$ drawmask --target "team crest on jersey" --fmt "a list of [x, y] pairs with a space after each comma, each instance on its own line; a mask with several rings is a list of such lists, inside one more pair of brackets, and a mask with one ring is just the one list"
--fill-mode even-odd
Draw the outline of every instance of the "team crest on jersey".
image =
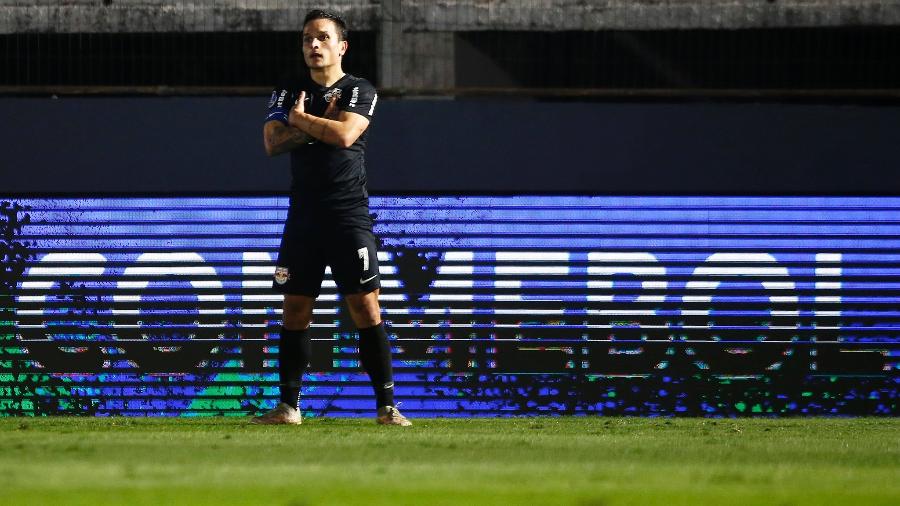
[[325, 97], [326, 102], [330, 102], [332, 101], [332, 97], [339, 99], [341, 98], [342, 93], [340, 88], [334, 88], [326, 93], [324, 97]]
[[274, 105], [278, 97], [278, 95], [277, 91], [273, 91], [269, 101], [267, 107], [270, 108]]
[[286, 283], [290, 278], [289, 270], [285, 267], [276, 267], [274, 274], [274, 280], [277, 284], [282, 285]]

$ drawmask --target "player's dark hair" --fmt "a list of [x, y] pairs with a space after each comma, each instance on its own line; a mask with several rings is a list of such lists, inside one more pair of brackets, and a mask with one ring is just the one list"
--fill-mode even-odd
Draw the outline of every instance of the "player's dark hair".
[[327, 19], [333, 21], [336, 25], [339, 38], [342, 41], [347, 40], [348, 32], [347, 24], [341, 16], [335, 12], [315, 9], [308, 12], [305, 17], [303, 24], [304, 27], [311, 21], [319, 19]]

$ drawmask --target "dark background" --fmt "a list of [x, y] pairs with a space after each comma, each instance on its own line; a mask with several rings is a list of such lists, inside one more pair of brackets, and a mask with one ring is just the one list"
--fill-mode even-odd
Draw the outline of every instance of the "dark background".
[[[432, 99], [380, 100], [367, 155], [372, 192], [514, 192], [730, 194], [896, 194], [900, 188], [896, 172], [900, 164], [897, 135], [900, 130], [900, 107], [835, 104], [735, 103], [646, 103], [560, 102], [529, 100]], [[65, 97], [57, 98], [0, 98], [0, 121], [2, 193], [160, 192], [191, 193], [286, 191], [290, 182], [287, 155], [271, 159], [264, 155], [261, 132], [267, 97], [118, 97]]]
[[[848, 92], [897, 89], [900, 84], [900, 66], [895, 64], [900, 45], [900, 26], [864, 26], [726, 30], [682, 29], [585, 31], [460, 31], [453, 36], [455, 87], [513, 88], [533, 91], [550, 88], [589, 89], [738, 90], [832, 90]], [[287, 68], [297, 65], [301, 58], [298, 32], [259, 31], [241, 32], [213, 32], [189, 33], [26, 33], [0, 34], [0, 86], [18, 87], [61, 86], [192, 86], [239, 87], [272, 85]], [[345, 71], [368, 78], [382, 89], [377, 70], [376, 32], [353, 30], [349, 37], [350, 49], [344, 62]], [[414, 54], [428, 51], [423, 47], [403, 47]], [[416, 65], [407, 72], [421, 71]]]

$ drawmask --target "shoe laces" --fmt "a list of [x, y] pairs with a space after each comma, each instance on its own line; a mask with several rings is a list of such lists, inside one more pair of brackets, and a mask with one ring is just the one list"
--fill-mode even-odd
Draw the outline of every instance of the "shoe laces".
[[393, 419], [401, 419], [406, 418], [399, 412], [398, 408], [403, 402], [399, 402], [394, 406], [388, 406], [388, 415]]
[[296, 409], [292, 408], [292, 407], [285, 403], [281, 403], [272, 411], [279, 413], [281, 413], [289, 415], [293, 414]]

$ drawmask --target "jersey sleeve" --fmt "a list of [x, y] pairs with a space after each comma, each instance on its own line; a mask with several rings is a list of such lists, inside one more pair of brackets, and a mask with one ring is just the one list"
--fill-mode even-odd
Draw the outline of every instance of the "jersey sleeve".
[[278, 121], [287, 126], [288, 122], [289, 112], [297, 98], [294, 92], [290, 91], [289, 87], [283, 83], [274, 88], [268, 103], [267, 114], [264, 122], [274, 121]]
[[373, 85], [364, 79], [359, 79], [346, 87], [342, 92], [338, 102], [338, 107], [343, 111], [356, 113], [365, 117], [371, 121], [374, 115], [378, 98], [377, 92]]

